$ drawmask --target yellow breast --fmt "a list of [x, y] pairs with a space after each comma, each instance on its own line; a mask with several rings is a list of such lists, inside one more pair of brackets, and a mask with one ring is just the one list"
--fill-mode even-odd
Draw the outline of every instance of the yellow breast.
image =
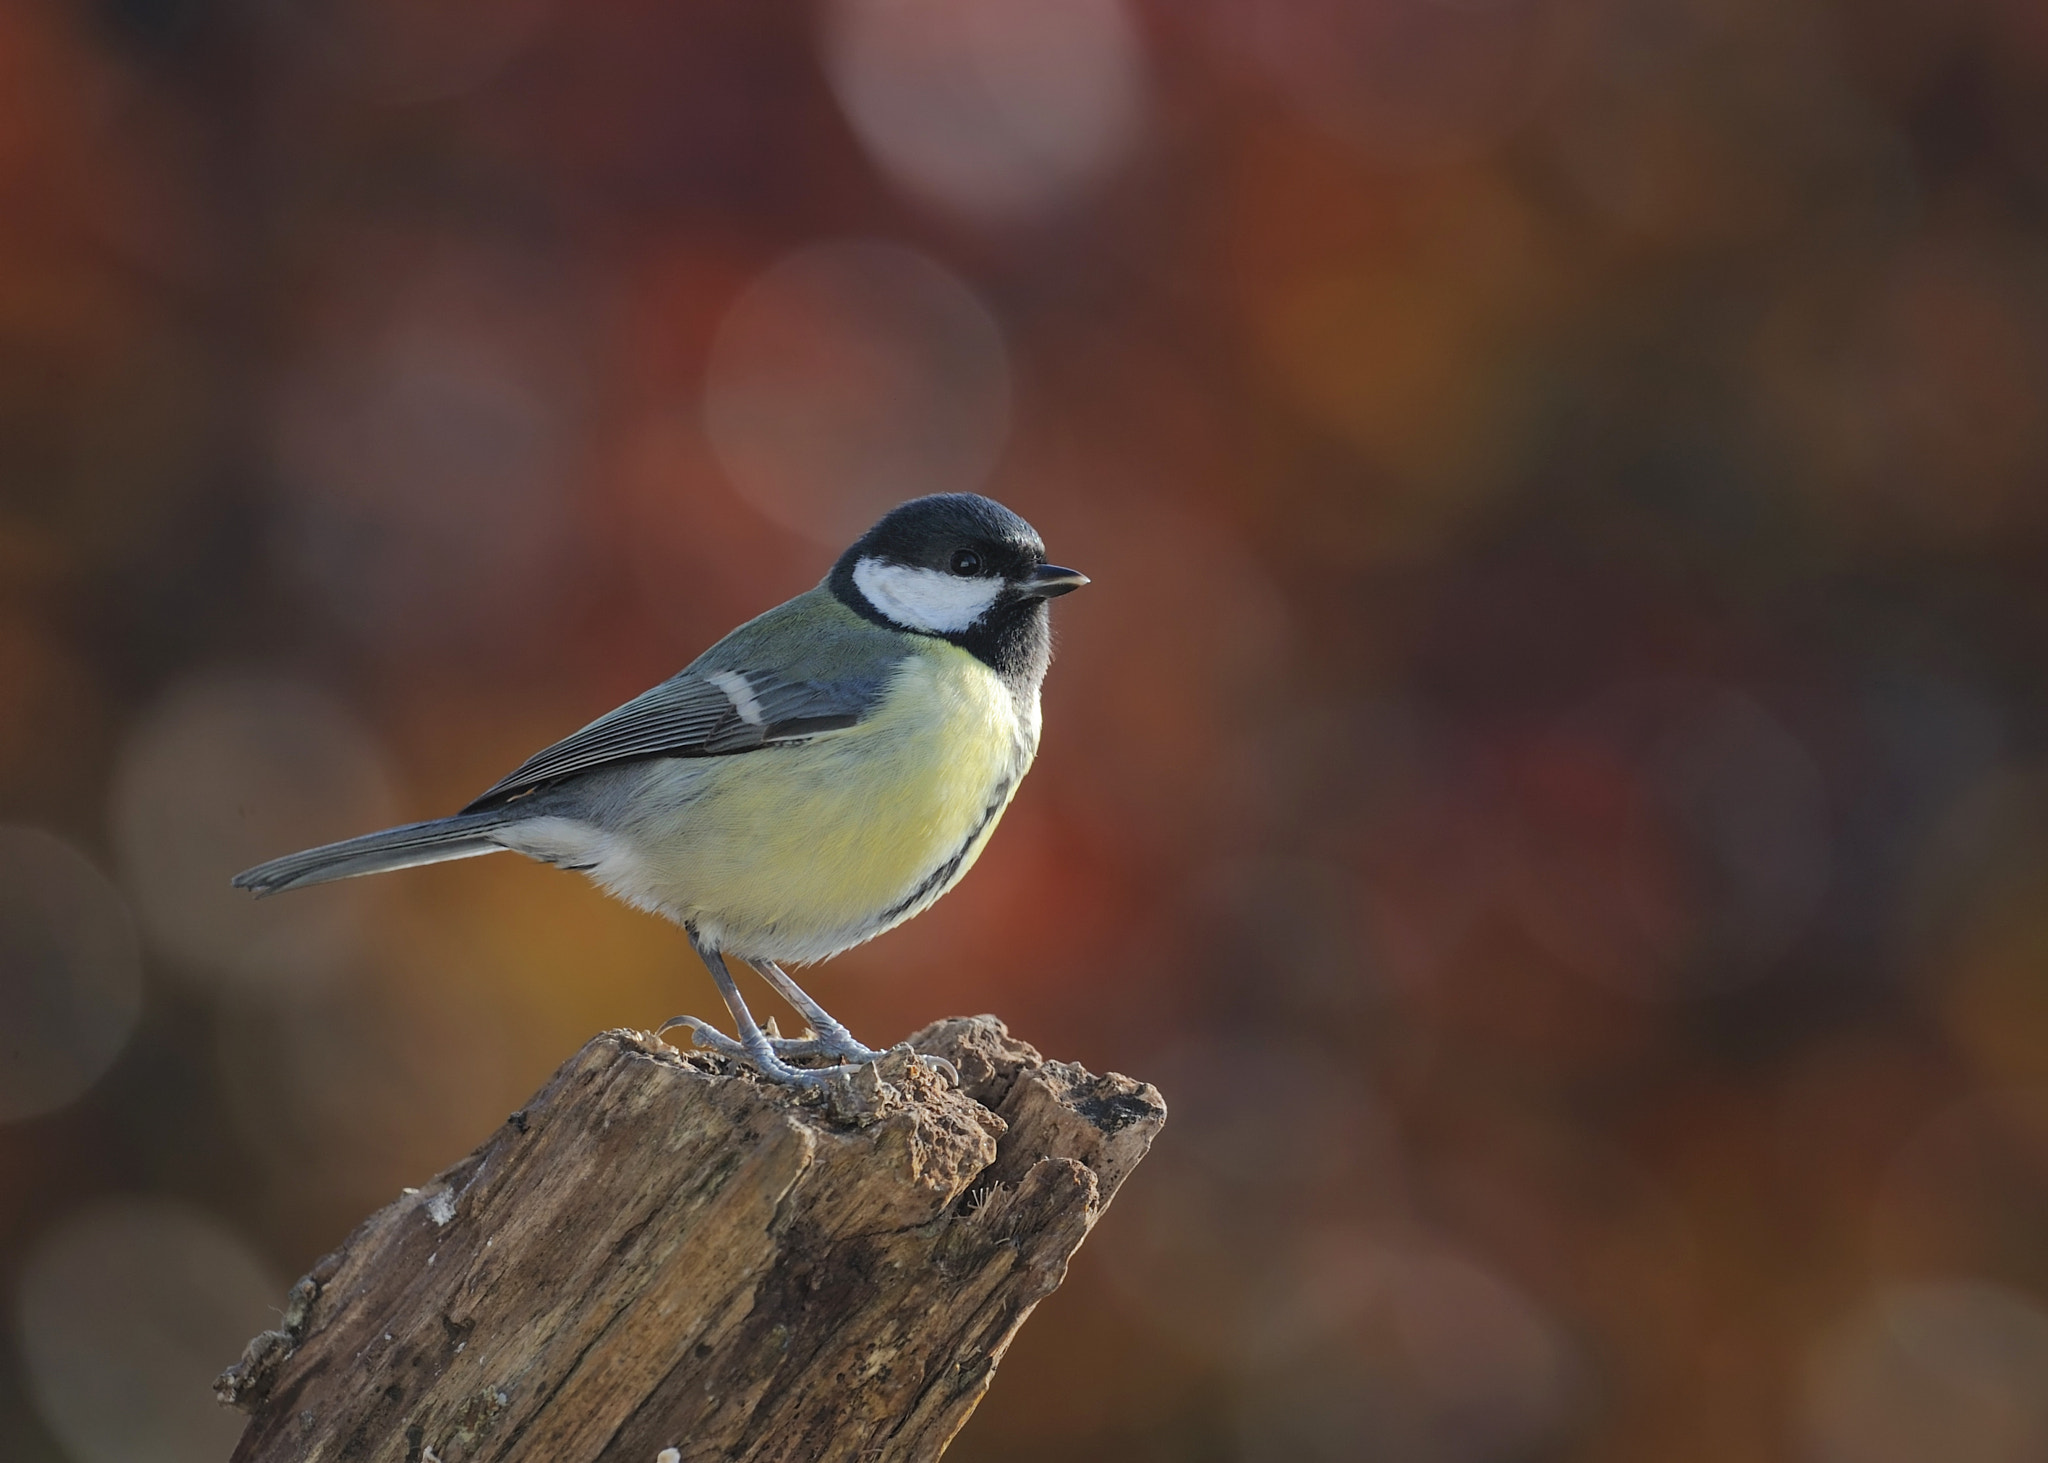
[[1020, 707], [1005, 684], [978, 659], [944, 642], [930, 640], [901, 663], [879, 705], [860, 725], [801, 744], [669, 767], [690, 782], [685, 800], [657, 826], [633, 830], [647, 902], [691, 923], [715, 946], [742, 956], [797, 962], [826, 958], [919, 913], [971, 868], [1033, 759], [1037, 729], [1036, 706]]

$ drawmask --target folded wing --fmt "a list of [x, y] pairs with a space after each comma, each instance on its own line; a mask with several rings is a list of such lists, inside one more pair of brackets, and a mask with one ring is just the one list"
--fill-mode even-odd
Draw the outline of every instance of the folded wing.
[[549, 783], [608, 764], [655, 757], [696, 757], [732, 755], [808, 739], [856, 725], [880, 698], [881, 682], [871, 679], [785, 681], [770, 672], [728, 669], [683, 672], [533, 756], [464, 809], [465, 814], [500, 806]]

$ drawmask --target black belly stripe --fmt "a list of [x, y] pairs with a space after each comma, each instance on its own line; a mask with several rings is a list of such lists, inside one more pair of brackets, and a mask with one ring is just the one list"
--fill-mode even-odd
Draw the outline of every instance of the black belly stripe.
[[942, 889], [957, 873], [968, 854], [1006, 804], [1013, 782], [1007, 779], [999, 788], [995, 798], [985, 810], [983, 816], [956, 852], [912, 891], [907, 897], [878, 916], [876, 922], [885, 924], [910, 909], [937, 889]]

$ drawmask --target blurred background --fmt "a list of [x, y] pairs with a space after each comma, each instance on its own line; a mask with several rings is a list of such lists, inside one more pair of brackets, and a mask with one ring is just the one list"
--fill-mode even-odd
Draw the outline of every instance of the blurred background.
[[13, 1463], [204, 1463], [239, 1431], [205, 1385], [359, 1217], [469, 1151], [593, 1032], [720, 1006], [678, 932], [516, 858], [480, 860], [251, 904], [225, 881], [258, 858], [461, 805], [527, 754], [673, 671], [732, 624], [812, 584], [868, 518], [913, 493], [978, 488], [1011, 503], [1096, 584], [1060, 605], [1042, 759], [977, 870], [929, 916], [814, 973], [810, 988], [871, 1042], [984, 1009], [1051, 1054], [1156, 1080], [1174, 1110], [1162, 1142], [1018, 1344], [952, 1457], [1176, 1462], [2015, 1463], [2048, 1455], [2048, 11], [2033, 0], [608, 0], [0, 0], [0, 1455]]

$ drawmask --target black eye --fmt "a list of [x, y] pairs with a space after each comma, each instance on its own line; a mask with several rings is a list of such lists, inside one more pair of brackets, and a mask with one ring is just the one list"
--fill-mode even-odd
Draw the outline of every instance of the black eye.
[[981, 559], [974, 551], [962, 549], [953, 554], [950, 566], [951, 572], [956, 575], [965, 577], [979, 574], [981, 570]]

